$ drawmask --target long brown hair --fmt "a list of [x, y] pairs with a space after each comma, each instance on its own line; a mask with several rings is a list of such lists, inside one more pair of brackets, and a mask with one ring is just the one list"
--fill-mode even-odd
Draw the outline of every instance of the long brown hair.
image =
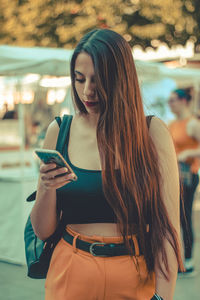
[[[84, 52], [90, 55], [93, 61], [95, 72], [96, 92], [99, 100], [100, 112], [97, 129], [97, 138], [102, 167], [102, 177], [104, 193], [116, 216], [116, 221], [123, 236], [124, 241], [130, 250], [128, 236], [133, 235], [135, 231], [135, 224], [137, 222], [140, 244], [147, 266], [149, 273], [155, 269], [155, 259], [160, 251], [168, 273], [169, 270], [166, 252], [164, 246], [164, 240], [166, 237], [174, 249], [180, 268], [181, 262], [178, 239], [176, 232], [169, 219], [161, 194], [162, 177], [158, 168], [158, 155], [148, 132], [136, 71], [130, 46], [120, 35], [113, 31], [105, 29], [97, 29], [85, 35], [77, 46], [71, 60], [71, 74], [73, 95], [76, 106], [81, 113], [88, 113], [80, 100], [75, 88], [75, 76], [74, 71], [76, 59], [79, 53]], [[149, 223], [149, 233], [145, 226]], [[160, 265], [162, 271], [167, 278], [168, 276], [163, 270]]]

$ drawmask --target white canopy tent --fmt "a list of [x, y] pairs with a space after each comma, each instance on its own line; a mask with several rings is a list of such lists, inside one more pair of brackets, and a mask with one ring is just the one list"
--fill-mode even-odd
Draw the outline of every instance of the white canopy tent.
[[[37, 47], [29, 48], [1, 45], [0, 48], [0, 75], [5, 76], [21, 76], [30, 73], [36, 73], [42, 75], [64, 76], [68, 76], [70, 71], [70, 61], [73, 51], [73, 50], [50, 48], [43, 48]], [[200, 92], [200, 70], [188, 68], [179, 68], [173, 69], [167, 67], [161, 63], [142, 61], [137, 61], [135, 62], [139, 80], [142, 84], [145, 83], [157, 82], [162, 79], [167, 78], [174, 80], [178, 86], [184, 87], [193, 86], [195, 91], [194, 100], [194, 108], [198, 107], [198, 96]], [[22, 110], [18, 112], [22, 114]], [[21, 123], [21, 129], [23, 128]]]
[[37, 47], [29, 48], [18, 47], [2, 45], [0, 48], [0, 75], [7, 76], [11, 75], [13, 76], [20, 75], [24, 75], [28, 73], [33, 73], [43, 75], [64, 76], [69, 75], [69, 65], [71, 56], [73, 51], [72, 50], [48, 48], [41, 48]]
[[[69, 75], [69, 69], [70, 61], [73, 51], [73, 50], [62, 49], [52, 48], [43, 48], [37, 47], [29, 48], [9, 46], [5, 45], [0, 45], [0, 75], [5, 76], [10, 76], [24, 75], [28, 73], [36, 73], [42, 75], [65, 76]], [[172, 78], [179, 81], [192, 81], [196, 80], [200, 81], [200, 70], [194, 69], [190, 69], [186, 68], [176, 69], [168, 68], [161, 63], [142, 61], [136, 61], [136, 66], [139, 76], [142, 80], [155, 79], [155, 80], [162, 77], [167, 77]]]
[[180, 84], [182, 83], [184, 86], [187, 82], [187, 84], [191, 84], [197, 81], [200, 82], [200, 69], [184, 68], [170, 68], [166, 67], [163, 63], [155, 62], [140, 61], [136, 61], [136, 67], [138, 74], [139, 78], [141, 78], [141, 80], [157, 80], [161, 78], [169, 78], [173, 79], [179, 83]]

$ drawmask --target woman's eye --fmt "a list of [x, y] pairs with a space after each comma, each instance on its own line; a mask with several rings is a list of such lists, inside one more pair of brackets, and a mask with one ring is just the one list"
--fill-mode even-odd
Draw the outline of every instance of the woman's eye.
[[81, 83], [82, 83], [86, 80], [82, 79], [75, 78], [75, 80]]

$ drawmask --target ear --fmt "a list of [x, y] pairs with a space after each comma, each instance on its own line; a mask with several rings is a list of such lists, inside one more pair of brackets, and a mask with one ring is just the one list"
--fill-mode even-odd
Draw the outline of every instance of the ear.
[[189, 106], [190, 104], [190, 102], [185, 99], [187, 98], [182, 98], [181, 100], [183, 104], [184, 102], [184, 105]]

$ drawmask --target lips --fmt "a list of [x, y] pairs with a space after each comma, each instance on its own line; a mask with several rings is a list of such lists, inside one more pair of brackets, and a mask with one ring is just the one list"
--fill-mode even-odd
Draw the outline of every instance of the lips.
[[84, 101], [85, 105], [89, 107], [92, 107], [97, 105], [98, 103], [98, 101]]

